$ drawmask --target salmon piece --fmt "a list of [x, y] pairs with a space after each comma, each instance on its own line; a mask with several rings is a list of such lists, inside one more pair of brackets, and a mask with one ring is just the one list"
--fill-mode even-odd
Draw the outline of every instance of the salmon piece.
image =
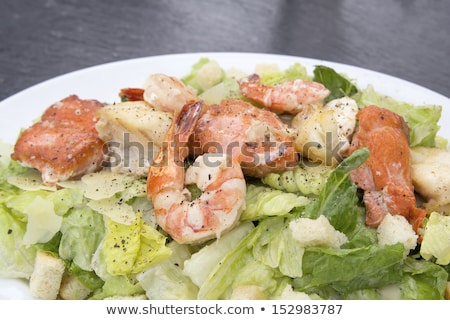
[[370, 150], [370, 155], [366, 162], [359, 168], [352, 171], [350, 175], [355, 184], [364, 191], [363, 199], [366, 207], [366, 225], [374, 227], [378, 227], [388, 212], [392, 215], [400, 214], [408, 220], [417, 234], [426, 214], [425, 210], [416, 207], [416, 201], [411, 174], [411, 158], [409, 146], [409, 129], [403, 118], [397, 114], [385, 109], [372, 105], [364, 108], [358, 112], [357, 117], [359, 125], [352, 139], [349, 154], [358, 149], [366, 147]]
[[96, 110], [102, 108], [103, 104], [95, 100], [81, 100], [75, 95], [71, 95], [47, 108], [39, 121], [23, 131], [16, 143], [11, 158], [25, 166], [37, 169], [41, 172], [43, 181], [46, 185], [54, 185], [59, 181], [64, 181], [99, 170], [104, 157], [103, 147], [104, 143], [98, 136], [95, 126], [97, 120], [95, 116]]

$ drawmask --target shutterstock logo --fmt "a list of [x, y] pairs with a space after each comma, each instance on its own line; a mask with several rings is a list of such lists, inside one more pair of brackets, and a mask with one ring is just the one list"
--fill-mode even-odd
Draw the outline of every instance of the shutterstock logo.
[[[174, 141], [158, 143], [151, 141], [144, 143], [132, 140], [129, 133], [124, 133], [122, 141], [110, 141], [105, 143], [104, 150], [105, 159], [102, 164], [103, 167], [113, 168], [117, 167], [128, 168], [147, 168], [157, 156], [159, 152], [163, 152], [161, 160], [157, 165], [162, 166], [168, 165], [169, 159], [183, 159], [189, 155], [204, 155], [204, 162], [207, 166], [214, 167], [220, 165], [219, 161], [215, 160], [217, 154], [226, 154], [230, 156], [229, 164], [231, 167], [231, 158], [238, 159], [243, 167], [249, 167], [264, 166], [269, 168], [280, 167], [282, 161], [287, 169], [295, 167], [300, 159], [308, 159], [307, 166], [333, 165], [343, 160], [343, 151], [349, 146], [347, 141], [333, 141], [333, 136], [331, 132], [326, 132], [326, 142], [309, 141], [303, 144], [300, 150], [295, 150], [293, 141], [280, 142], [267, 139], [260, 142], [251, 141], [247, 142], [234, 141], [225, 145], [216, 141], [209, 141], [202, 144], [193, 137], [188, 141], [179, 141], [179, 135], [174, 135]], [[184, 166], [183, 162], [177, 161], [177, 165]]]

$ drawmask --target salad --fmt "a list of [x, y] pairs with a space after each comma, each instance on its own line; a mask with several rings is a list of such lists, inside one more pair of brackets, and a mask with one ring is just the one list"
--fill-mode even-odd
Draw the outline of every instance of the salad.
[[[256, 65], [255, 70], [264, 86], [275, 86], [298, 79], [320, 83], [330, 92], [323, 103], [329, 103], [338, 99], [351, 99], [359, 110], [369, 105], [377, 105], [403, 117], [410, 129], [409, 146], [412, 151], [413, 175], [417, 175], [417, 197], [419, 204], [427, 213], [417, 234], [410, 225], [394, 215], [388, 215], [377, 228], [365, 224], [366, 209], [361, 190], [352, 180], [351, 173], [365, 163], [371, 153], [366, 147], [349, 154], [337, 154], [338, 161], [318, 165], [311, 159], [300, 161], [290, 170], [269, 173], [261, 177], [245, 176], [245, 205], [236, 224], [217, 238], [191, 243], [178, 242], [158, 224], [152, 202], [147, 195], [147, 176], [126, 174], [123, 167], [109, 168], [51, 186], [43, 182], [40, 172], [26, 167], [11, 158], [14, 146], [2, 141], [0, 148], [0, 277], [26, 279], [36, 298], [91, 299], [122, 298], [161, 299], [443, 299], [449, 295], [450, 249], [449, 190], [437, 189], [431, 194], [427, 193], [430, 183], [419, 177], [427, 174], [426, 168], [449, 170], [447, 141], [438, 135], [441, 106], [431, 105], [416, 106], [382, 95], [373, 87], [360, 88], [351, 79], [326, 66], [316, 66], [312, 75], [298, 62], [285, 69], [272, 65]], [[239, 70], [222, 68], [214, 59], [202, 58], [179, 81], [195, 91], [195, 96], [208, 105], [218, 104], [224, 100], [241, 100], [262, 107], [259, 103], [242, 95], [239, 80], [249, 75]], [[286, 123], [291, 123], [294, 114], [281, 114], [280, 118]], [[172, 120], [172, 115], [166, 113], [163, 121], [167, 128]], [[134, 96], [123, 92], [122, 100], [134, 100]], [[126, 106], [140, 105], [135, 101], [123, 101]], [[426, 158], [431, 154], [436, 154], [436, 158]], [[187, 159], [186, 166], [194, 165]], [[157, 122], [154, 127], [163, 128]]]

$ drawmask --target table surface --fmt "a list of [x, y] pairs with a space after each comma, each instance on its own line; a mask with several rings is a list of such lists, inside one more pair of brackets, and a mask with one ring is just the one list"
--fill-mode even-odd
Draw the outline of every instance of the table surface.
[[276, 53], [328, 60], [367, 68], [408, 80], [450, 97], [450, 36], [450, 1], [370, 0], [355, 1], [349, 0], [292, 1], [286, 0], [213, 0], [207, 1], [193, 0], [143, 1], [103, 0], [90, 1], [70, 0], [47, 0], [43, 1], [27, 0], [3, 0], [0, 12], [0, 100], [40, 82], [65, 73], [99, 64], [125, 59], [174, 53], [222, 51]]

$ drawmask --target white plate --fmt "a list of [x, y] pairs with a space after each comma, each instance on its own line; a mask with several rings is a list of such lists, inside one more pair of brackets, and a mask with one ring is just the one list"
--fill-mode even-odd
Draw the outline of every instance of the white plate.
[[[179, 54], [149, 57], [122, 61], [101, 65], [66, 74], [49, 80], [29, 88], [10, 97], [0, 103], [0, 139], [13, 144], [21, 128], [27, 127], [42, 113], [45, 108], [71, 94], [77, 94], [80, 98], [89, 99], [95, 99], [110, 103], [119, 101], [118, 92], [124, 87], [138, 87], [142, 85], [149, 74], [159, 72], [179, 77], [186, 75], [190, 70], [191, 66], [201, 58], [206, 57], [217, 61], [225, 70], [233, 67], [249, 73], [254, 72], [254, 66], [259, 63], [276, 63], [282, 70], [297, 62], [305, 66], [311, 75], [314, 67], [321, 64], [334, 68], [337, 72], [342, 73], [355, 80], [359, 88], [364, 88], [371, 83], [375, 90], [399, 100], [416, 104], [435, 104], [443, 106], [443, 111], [440, 123], [441, 127], [439, 134], [444, 137], [450, 138], [450, 125], [443, 126], [450, 123], [450, 99], [433, 91], [404, 80], [365, 69], [327, 61], [298, 57], [267, 54], [241, 53], [195, 53], [191, 54]], [[11, 279], [0, 279], [0, 299], [25, 299], [30, 298], [27, 287], [23, 281]]]

